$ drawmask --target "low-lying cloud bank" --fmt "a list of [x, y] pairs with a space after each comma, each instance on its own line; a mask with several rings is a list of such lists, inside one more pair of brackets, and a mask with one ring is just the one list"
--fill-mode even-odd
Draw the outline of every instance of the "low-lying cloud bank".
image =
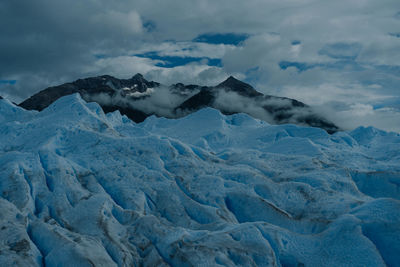
[[179, 116], [174, 112], [174, 108], [180, 105], [186, 100], [198, 92], [200, 91], [198, 90], [179, 92], [174, 92], [170, 87], [164, 86], [160, 86], [152, 89], [152, 93], [146, 96], [138, 97], [125, 97], [118, 93], [111, 96], [105, 93], [89, 95], [84, 95], [83, 98], [89, 101], [93, 101], [98, 103], [102, 105], [117, 105], [132, 108], [143, 112], [147, 114], [153, 114], [161, 117], [174, 118]]

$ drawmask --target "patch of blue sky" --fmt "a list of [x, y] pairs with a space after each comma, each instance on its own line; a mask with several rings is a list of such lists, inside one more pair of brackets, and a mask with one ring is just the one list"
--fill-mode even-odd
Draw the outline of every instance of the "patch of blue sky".
[[206, 33], [198, 36], [191, 41], [196, 42], [202, 42], [212, 44], [218, 44], [235, 45], [235, 46], [239, 45], [248, 38], [249, 38], [250, 35], [242, 33], [241, 34], [235, 33]]
[[97, 59], [102, 59], [107, 58], [107, 55], [103, 54], [94, 54], [94, 57]]
[[379, 102], [380, 103], [375, 103], [373, 106], [374, 109], [389, 108], [387, 107], [396, 109], [400, 111], [400, 97], [392, 97]]
[[167, 56], [162, 56], [155, 52], [147, 52], [149, 53], [139, 54], [134, 55], [138, 57], [148, 58], [154, 60], [156, 60], [163, 61], [156, 64], [157, 67], [172, 68], [178, 66], [182, 66], [187, 64], [196, 62], [205, 64], [209, 66], [214, 66], [221, 67], [222, 63], [221, 59], [216, 58], [198, 57], [189, 57]]
[[17, 81], [17, 80], [0, 80], [0, 85], [15, 85]]
[[152, 32], [156, 29], [156, 25], [155, 22], [151, 21], [147, 21], [143, 23], [143, 28], [148, 32]]

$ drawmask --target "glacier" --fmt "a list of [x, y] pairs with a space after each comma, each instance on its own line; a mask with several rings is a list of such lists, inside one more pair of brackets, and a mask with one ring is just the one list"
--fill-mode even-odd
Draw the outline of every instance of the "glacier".
[[361, 127], [349, 132], [339, 132], [329, 136], [323, 129], [290, 125], [272, 125], [244, 114], [224, 115], [212, 108], [206, 108], [179, 119], [169, 119], [152, 116], [137, 124], [117, 112], [105, 114], [98, 104], [85, 102], [77, 93], [59, 99], [41, 112], [25, 110], [4, 99], [0, 100], [0, 266], [367, 266], [400, 266], [400, 135], [369, 127]]

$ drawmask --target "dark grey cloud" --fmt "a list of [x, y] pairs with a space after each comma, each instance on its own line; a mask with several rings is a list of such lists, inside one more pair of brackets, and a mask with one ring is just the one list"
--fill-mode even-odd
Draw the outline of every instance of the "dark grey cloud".
[[94, 63], [96, 53], [117, 54], [124, 53], [131, 45], [135, 45], [137, 39], [144, 31], [140, 15], [133, 9], [108, 9], [97, 1], [62, 1], [58, 0], [52, 1], [48, 0], [28, 1], [24, 0], [18, 1], [11, 1], [7, 0], [2, 2], [0, 10], [0, 58], [0, 80], [9, 78], [17, 80], [15, 86], [10, 88], [8, 93], [23, 98], [40, 89], [40, 86], [79, 77], [86, 67]]

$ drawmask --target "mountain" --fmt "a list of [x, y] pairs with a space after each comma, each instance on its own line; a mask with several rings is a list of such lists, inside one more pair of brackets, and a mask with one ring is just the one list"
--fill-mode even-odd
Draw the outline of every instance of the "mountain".
[[265, 95], [257, 91], [250, 85], [240, 81], [231, 76], [223, 82], [215, 86], [210, 87], [194, 85], [186, 85], [179, 83], [169, 86], [165, 86], [153, 81], [149, 82], [141, 74], [137, 74], [130, 79], [118, 79], [108, 75], [78, 80], [74, 82], [48, 88], [32, 96], [19, 105], [24, 108], [30, 110], [43, 110], [60, 97], [75, 93], [80, 93], [84, 100], [98, 102], [106, 113], [118, 110], [136, 122], [142, 122], [149, 116], [153, 115], [170, 118], [180, 118], [205, 107], [213, 107], [225, 114], [246, 113], [256, 118], [264, 120], [272, 124], [285, 124], [289, 123], [324, 128], [329, 134], [340, 130], [336, 125], [316, 113], [308, 106], [294, 99]]
[[178, 119], [169, 119], [152, 116], [138, 125], [116, 111], [105, 114], [97, 103], [86, 103], [77, 93], [59, 99], [40, 112], [25, 110], [4, 99], [0, 101], [0, 266], [7, 266], [397, 266], [400, 261], [400, 135], [386, 132], [370, 127], [330, 135], [322, 129], [292, 125], [272, 125], [244, 114], [224, 115], [214, 108], [205, 108]]
[[262, 96], [262, 94], [257, 91], [251, 86], [234, 78], [233, 76], [230, 76], [223, 82], [216, 86], [216, 88], [225, 88], [238, 93], [239, 94], [247, 97], [251, 97]]

